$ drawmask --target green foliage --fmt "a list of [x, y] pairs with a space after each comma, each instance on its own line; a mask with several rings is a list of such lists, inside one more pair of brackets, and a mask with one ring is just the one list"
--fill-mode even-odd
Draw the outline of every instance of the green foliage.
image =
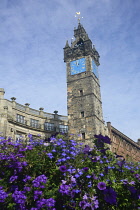
[[126, 162], [122, 157], [118, 157], [109, 150], [107, 145], [110, 144], [110, 138], [97, 135], [94, 141], [94, 147], [85, 146], [85, 147], [72, 140], [67, 139], [66, 136], [61, 135], [57, 135], [57, 138], [51, 138], [50, 143], [45, 143], [41, 140], [34, 140], [30, 134], [28, 145], [23, 142], [12, 142], [12, 140], [7, 140], [1, 139], [0, 148], [0, 209], [8, 210], [21, 209], [33, 210], [42, 209], [46, 209], [50, 210], [69, 209], [78, 210], [83, 209], [87, 210], [98, 209], [112, 210], [137, 209], [140, 205], [140, 164], [138, 163]]

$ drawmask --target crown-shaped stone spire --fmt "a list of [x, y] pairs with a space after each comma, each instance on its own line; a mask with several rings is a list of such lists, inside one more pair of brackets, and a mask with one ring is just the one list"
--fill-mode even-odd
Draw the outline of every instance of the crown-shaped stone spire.
[[74, 36], [77, 40], [77, 38], [82, 38], [84, 40], [90, 39], [88, 37], [88, 35], [85, 30], [82, 24], [80, 23], [79, 22], [78, 27], [77, 29], [74, 29]]

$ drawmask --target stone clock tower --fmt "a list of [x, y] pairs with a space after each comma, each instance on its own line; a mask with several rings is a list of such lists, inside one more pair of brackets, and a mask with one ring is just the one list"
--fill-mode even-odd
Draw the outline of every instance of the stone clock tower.
[[64, 50], [64, 62], [66, 62], [67, 78], [67, 102], [68, 116], [69, 134], [74, 134], [74, 139], [81, 140], [86, 143], [88, 143], [93, 139], [95, 134], [100, 134], [98, 133], [104, 134], [104, 127], [105, 129], [103, 118], [101, 97], [98, 70], [98, 66], [100, 65], [99, 60], [99, 54], [95, 48], [92, 44], [92, 42], [89, 38], [83, 26], [79, 23], [77, 28], [74, 29], [74, 34], [75, 40], [71, 43], [70, 47], [67, 40]]

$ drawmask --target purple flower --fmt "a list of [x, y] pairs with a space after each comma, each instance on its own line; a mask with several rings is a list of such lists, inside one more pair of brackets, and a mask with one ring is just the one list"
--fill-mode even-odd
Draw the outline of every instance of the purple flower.
[[15, 182], [13, 181], [17, 180], [18, 176], [11, 176], [10, 178], [10, 182]]
[[36, 203], [38, 208], [36, 209], [41, 209], [45, 207], [51, 207], [55, 206], [55, 202], [56, 202], [53, 198], [45, 199], [41, 198], [43, 199], [39, 199], [41, 200], [37, 201], [37, 203]]
[[93, 156], [91, 159], [92, 162], [98, 162], [96, 161], [100, 160], [100, 156]]
[[90, 147], [87, 145], [85, 145], [85, 149], [84, 147], [83, 151], [86, 155], [87, 154], [90, 152]]
[[62, 184], [63, 185], [60, 185], [59, 190], [60, 194], [61, 192], [63, 196], [65, 193], [67, 196], [70, 192], [69, 188], [70, 190], [70, 186], [68, 185]]
[[133, 186], [129, 186], [128, 188], [132, 195], [134, 195], [138, 192], [137, 191]]
[[26, 148], [20, 148], [19, 151], [20, 152], [26, 151]]
[[117, 163], [120, 167], [121, 169], [122, 167], [125, 163], [125, 159], [121, 160], [123, 161], [118, 161]]
[[72, 183], [76, 183], [76, 179], [72, 176], [71, 177], [71, 181]]
[[56, 152], [55, 148], [54, 150], [53, 148], [52, 152]]
[[89, 182], [88, 183], [88, 187], [92, 187], [92, 185], [91, 181]]
[[83, 200], [87, 200], [88, 198], [86, 194], [83, 196]]
[[99, 142], [102, 142], [107, 144], [111, 144], [111, 139], [107, 136], [105, 136], [105, 137], [100, 134], [98, 135], [94, 135], [94, 137], [98, 139]]
[[81, 176], [78, 174], [73, 175], [77, 178], [79, 178]]
[[117, 195], [115, 191], [114, 192], [113, 188], [109, 188], [107, 189], [106, 189], [103, 191], [104, 195], [104, 200], [108, 203], [112, 204], [116, 204], [117, 202], [117, 198], [116, 200]]
[[105, 190], [106, 188], [106, 183], [102, 182], [99, 182], [97, 186], [99, 190]]
[[122, 183], [126, 185], [127, 183], [128, 185], [128, 180], [126, 179], [122, 180], [119, 181], [124, 182]]
[[32, 138], [32, 134], [28, 134], [28, 137], [31, 138]]
[[8, 198], [8, 195], [5, 191], [1, 189], [0, 192], [0, 202], [4, 202], [6, 198], [7, 196]]
[[88, 167], [84, 167], [83, 169], [86, 173], [89, 169]]
[[132, 182], [128, 182], [130, 183], [128, 184], [135, 185], [135, 181], [130, 181]]
[[91, 178], [91, 175], [87, 175], [86, 178]]
[[40, 198], [38, 197], [42, 195], [42, 191], [40, 191], [36, 190], [35, 192], [34, 190], [34, 200], [38, 200], [36, 199]]
[[28, 175], [27, 174], [23, 180], [25, 182], [26, 182], [31, 179], [31, 176]]
[[41, 175], [37, 177], [37, 178], [32, 181], [33, 186], [36, 187], [44, 188], [44, 184], [43, 186], [42, 183], [46, 183], [47, 181], [47, 177], [45, 175]]
[[140, 177], [140, 174], [134, 174], [134, 175], [139, 181]]
[[94, 173], [92, 175], [94, 180], [97, 180], [98, 179]]
[[22, 164], [22, 166], [27, 166], [28, 165], [26, 161], [23, 161]]
[[86, 203], [86, 201], [84, 200], [79, 202], [79, 206], [83, 209], [86, 209], [84, 207]]
[[54, 157], [52, 153], [47, 153], [48, 157], [51, 159]]
[[24, 204], [27, 197], [26, 197], [22, 191], [18, 191], [16, 190], [12, 195], [12, 196], [17, 204]]
[[64, 165], [63, 165], [59, 167], [60, 171], [62, 172], [66, 172], [67, 170], [66, 166]]
[[24, 189], [24, 190], [28, 192], [32, 189], [29, 187], [25, 186]]
[[32, 150], [34, 148], [32, 147], [34, 146], [30, 145], [26, 147], [27, 149], [28, 150]]

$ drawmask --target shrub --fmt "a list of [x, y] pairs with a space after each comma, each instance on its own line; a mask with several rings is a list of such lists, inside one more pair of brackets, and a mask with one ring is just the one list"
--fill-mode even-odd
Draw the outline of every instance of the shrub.
[[89, 210], [100, 209], [111, 210], [122, 210], [127, 209], [136, 210], [140, 205], [140, 164], [138, 163], [126, 162], [122, 157], [115, 155], [109, 151], [108, 145], [111, 143], [109, 137], [100, 135], [95, 135], [94, 145], [92, 149], [88, 145], [84, 146], [75, 141], [52, 137], [49, 143], [46, 143], [42, 140], [33, 140], [32, 135], [29, 135], [29, 141], [27, 145], [24, 141], [13, 142], [10, 138], [6, 140], [1, 137], [0, 148], [0, 209], [34, 210], [45, 209], [50, 210], [69, 209], [78, 210], [82, 209]]

